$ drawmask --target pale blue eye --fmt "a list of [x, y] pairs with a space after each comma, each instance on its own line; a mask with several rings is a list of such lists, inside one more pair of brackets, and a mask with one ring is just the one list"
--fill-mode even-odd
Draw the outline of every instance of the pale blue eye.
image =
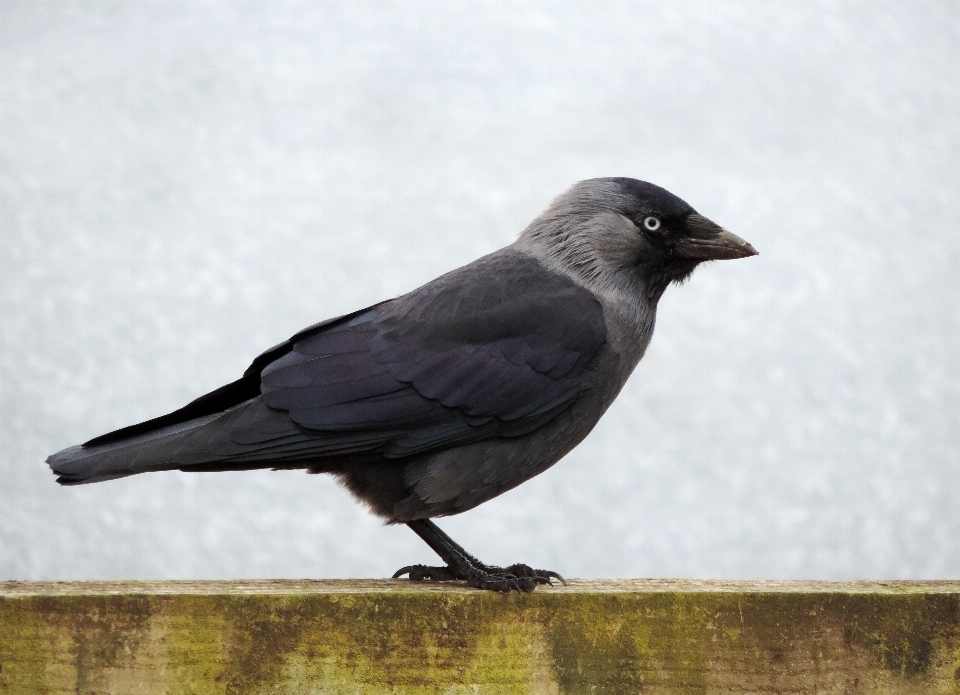
[[657, 231], [661, 226], [661, 221], [656, 217], [652, 216], [648, 216], [643, 220], [643, 224], [646, 229], [650, 231]]

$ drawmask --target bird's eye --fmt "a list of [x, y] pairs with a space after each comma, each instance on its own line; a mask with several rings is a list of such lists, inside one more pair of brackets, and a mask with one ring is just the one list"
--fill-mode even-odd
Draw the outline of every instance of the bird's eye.
[[646, 229], [650, 231], [657, 231], [661, 226], [661, 221], [656, 217], [652, 216], [648, 216], [643, 220], [643, 224]]

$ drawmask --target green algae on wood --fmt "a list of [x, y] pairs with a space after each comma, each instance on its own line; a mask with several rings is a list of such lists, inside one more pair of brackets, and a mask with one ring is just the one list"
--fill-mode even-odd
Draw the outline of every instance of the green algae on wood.
[[810, 582], [580, 581], [523, 595], [500, 595], [457, 587], [386, 580], [368, 581], [0, 583], [0, 693], [244, 693], [633, 693], [939, 693], [960, 695], [960, 582]]

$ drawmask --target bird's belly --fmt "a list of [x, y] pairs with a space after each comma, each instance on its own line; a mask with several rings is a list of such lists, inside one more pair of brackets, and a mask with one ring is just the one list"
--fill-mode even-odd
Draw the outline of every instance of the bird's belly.
[[511, 489], [544, 471], [562, 458], [588, 434], [601, 415], [580, 401], [548, 424], [528, 435], [480, 442], [416, 458], [403, 463], [403, 477], [408, 494], [393, 504], [392, 521], [408, 521], [414, 519], [456, 514], [470, 509]]

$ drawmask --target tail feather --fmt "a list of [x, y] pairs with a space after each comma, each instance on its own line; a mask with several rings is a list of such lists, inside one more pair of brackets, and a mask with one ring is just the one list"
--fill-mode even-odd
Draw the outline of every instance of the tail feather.
[[185, 440], [195, 434], [198, 429], [218, 418], [217, 414], [173, 425], [118, 441], [98, 446], [74, 446], [63, 450], [47, 458], [46, 462], [58, 477], [57, 482], [63, 485], [76, 485], [120, 478], [144, 472], [178, 469], [184, 464], [177, 462], [177, 452]]
[[324, 469], [321, 459], [328, 462], [337, 457], [362, 455], [376, 450], [399, 432], [392, 431], [325, 433], [310, 432], [297, 426], [285, 412], [272, 409], [256, 398], [224, 411], [101, 444], [87, 444], [68, 448], [49, 457], [46, 462], [58, 477], [57, 482], [64, 485], [75, 485], [115, 479], [146, 472], [176, 470], [192, 472], [209, 471], [250, 470], [264, 468], [295, 468]]

